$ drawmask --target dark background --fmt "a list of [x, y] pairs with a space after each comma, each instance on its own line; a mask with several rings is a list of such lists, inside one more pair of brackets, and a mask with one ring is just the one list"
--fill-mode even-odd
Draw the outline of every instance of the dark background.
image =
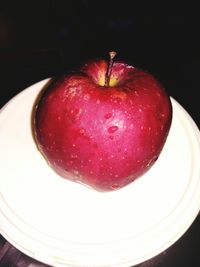
[[[107, 57], [108, 51], [113, 50], [118, 51], [117, 60], [124, 60], [133, 65], [137, 66], [150, 72], [158, 78], [165, 87], [169, 95], [173, 97], [185, 108], [200, 128], [199, 96], [200, 48], [199, 36], [200, 32], [200, 19], [198, 1], [129, 1], [123, 0], [119, 1], [97, 1], [87, 0], [77, 1], [51, 0], [35, 1], [10, 0], [4, 1], [0, 0], [0, 108], [4, 105], [9, 99], [28, 86], [45, 78], [64, 73], [91, 58], [102, 57]], [[164, 254], [164, 261], [159, 265], [151, 265], [164, 267], [184, 266], [193, 267], [200, 266], [199, 246], [200, 240], [200, 221], [198, 217], [186, 235]]]
[[199, 76], [200, 67], [199, 14], [199, 9], [195, 1], [129, 1], [123, 0], [119, 1], [100, 1], [84, 0], [80, 1], [52, 0], [35, 1], [10, 0], [4, 1], [0, 0], [0, 83], [1, 90], [0, 105], [2, 106], [13, 94], [42, 79], [62, 73], [69, 69], [72, 69], [89, 58], [106, 57], [109, 50], [114, 50], [118, 52], [117, 59], [123, 59], [129, 63], [147, 70], [156, 76], [166, 88], [169, 94], [179, 101], [192, 116], [196, 122], [200, 125], [198, 106]]

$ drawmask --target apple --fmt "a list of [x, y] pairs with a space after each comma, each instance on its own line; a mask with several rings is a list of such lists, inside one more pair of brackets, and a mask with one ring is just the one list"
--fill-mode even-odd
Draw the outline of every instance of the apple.
[[170, 129], [172, 118], [172, 107], [170, 99], [163, 87], [157, 79], [147, 72], [123, 62], [114, 62], [115, 52], [111, 52], [109, 61], [102, 59], [89, 61], [80, 68], [78, 72], [72, 72], [63, 76], [51, 83], [42, 95], [36, 106], [34, 122], [36, 141], [39, 149], [55, 172], [61, 176], [75, 182], [81, 183], [101, 192], [117, 190], [131, 183], [137, 178], [145, 174], [158, 158], [164, 146]]

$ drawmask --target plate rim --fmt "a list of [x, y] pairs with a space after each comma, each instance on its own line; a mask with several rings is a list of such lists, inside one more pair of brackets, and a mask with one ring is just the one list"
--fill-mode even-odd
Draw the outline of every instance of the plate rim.
[[[45, 255], [39, 252], [38, 253], [38, 254], [34, 252], [33, 253], [25, 248], [19, 244], [14, 240], [4, 231], [3, 232], [3, 227], [0, 225], [1, 234], [13, 245], [24, 253], [31, 257], [43, 262], [47, 264], [52, 264], [51, 259], [49, 262], [49, 259], [45, 257]], [[186, 225], [184, 230], [183, 228], [181, 234], [180, 232], [176, 238], [175, 236], [173, 241], [172, 239], [171, 242], [168, 242], [160, 248], [160, 251], [157, 251], [153, 253], [150, 257], [146, 255], [143, 260], [134, 261], [134, 265], [145, 261], [157, 255], [170, 246], [180, 238], [190, 226], [192, 224], [199, 212], [200, 206], [200, 198], [199, 200], [199, 205], [193, 213], [193, 218], [189, 220], [187, 226]], [[185, 113], [185, 117], [191, 127], [195, 133], [196, 139], [196, 143], [198, 143], [198, 147], [200, 148], [200, 133], [198, 128], [196, 124], [192, 118], [189, 114], [179, 103], [179, 102], [172, 97], [170, 97], [172, 101], [173, 105], [176, 105], [180, 111], [184, 111]], [[25, 93], [25, 91], [28, 92], [31, 88], [33, 89], [36, 87], [44, 86], [51, 78], [46, 79], [38, 82], [28, 87], [9, 100], [0, 110], [0, 115], [1, 117], [1, 112], [3, 112], [10, 103], [11, 105], [15, 98], [19, 97]], [[4, 214], [5, 220], [9, 221], [11, 225], [13, 223], [8, 220], [10, 219]], [[121, 267], [124, 266], [128, 266], [123, 264], [111, 265], [113, 266], [117, 266]], [[200, 192], [200, 185], [196, 190], [196, 191]], [[14, 224], [13, 224], [13, 228], [17, 228]], [[80, 266], [80, 265], [69, 265], [72, 266]], [[100, 265], [95, 265], [98, 266], [102, 266]], [[193, 195], [194, 199], [195, 195]], [[81, 267], [83, 267], [83, 265], [82, 264]], [[40, 87], [39, 92], [41, 89]], [[199, 154], [199, 149], [198, 152]], [[189, 202], [188, 205], [189, 207]], [[2, 214], [2, 209], [1, 212]], [[55, 266], [57, 265], [52, 265]]]

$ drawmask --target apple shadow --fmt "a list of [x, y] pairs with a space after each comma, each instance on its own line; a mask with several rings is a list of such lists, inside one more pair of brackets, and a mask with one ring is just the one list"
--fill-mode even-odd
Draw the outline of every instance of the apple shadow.
[[35, 132], [35, 116], [37, 107], [39, 102], [41, 98], [48, 88], [58, 80], [58, 77], [56, 76], [52, 78], [49, 78], [49, 79], [45, 85], [41, 88], [33, 103], [31, 114], [31, 120], [30, 122], [31, 132], [33, 140], [37, 147], [37, 149], [39, 149], [38, 146], [37, 140]]

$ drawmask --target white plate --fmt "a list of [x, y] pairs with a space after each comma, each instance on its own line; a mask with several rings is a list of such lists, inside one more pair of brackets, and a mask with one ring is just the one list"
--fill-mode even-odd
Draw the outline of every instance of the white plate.
[[173, 111], [173, 121], [167, 141], [159, 158], [155, 164], [145, 175], [128, 186], [114, 192], [100, 193], [81, 185], [71, 182], [60, 177], [53, 172], [37, 149], [32, 135], [31, 120], [33, 107], [39, 93], [48, 80], [47, 79], [33, 85], [20, 93], [5, 105], [0, 114], [0, 161], [1, 165], [0, 176], [0, 232], [7, 240], [24, 253], [36, 259], [53, 266], [59, 266], [126, 267], [140, 263], [158, 254], [169, 247], [181, 237], [190, 226], [196, 217], [200, 209], [200, 133], [195, 123], [185, 110], [172, 97]]

